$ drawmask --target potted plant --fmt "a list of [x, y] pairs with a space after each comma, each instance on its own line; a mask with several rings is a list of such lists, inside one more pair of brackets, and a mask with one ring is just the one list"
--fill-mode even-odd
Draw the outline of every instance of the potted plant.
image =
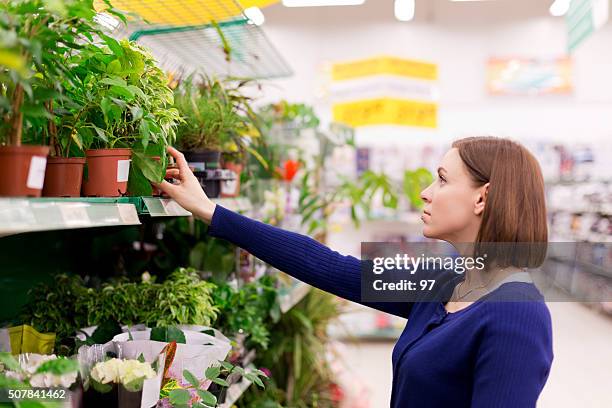
[[72, 85], [66, 85], [67, 93], [74, 103], [70, 109], [70, 114], [63, 117], [60, 133], [65, 132], [77, 145], [85, 150], [87, 161], [87, 175], [83, 185], [83, 195], [88, 196], [114, 196], [125, 195], [130, 181], [129, 191], [134, 195], [152, 195], [150, 181], [162, 182], [167, 164], [166, 147], [174, 141], [176, 125], [181, 121], [178, 111], [173, 106], [173, 92], [167, 85], [167, 78], [150, 53], [136, 43], [125, 40], [119, 41], [101, 34], [102, 46], [90, 44], [68, 62], [73, 65], [76, 79]]
[[88, 35], [95, 12], [91, 2], [64, 0], [49, 2], [38, 0], [13, 0], [0, 3], [0, 45], [2, 52], [0, 59], [0, 115], [4, 119], [0, 124], [0, 196], [40, 196], [43, 186], [49, 146], [23, 144], [33, 140], [41, 122], [53, 118], [50, 101], [61, 95], [62, 83], [67, 76], [69, 69], [63, 62], [66, 53], [80, 47], [79, 43]]
[[[229, 80], [223, 82], [207, 76], [190, 76], [179, 84], [175, 92], [175, 105], [186, 119], [179, 127], [177, 144], [200, 179], [206, 192], [214, 198], [221, 194], [220, 179], [239, 179], [248, 152], [256, 156], [259, 161], [266, 162], [252, 146], [259, 135], [257, 116], [250, 105], [251, 99], [243, 94], [242, 88], [251, 82], [247, 80], [238, 82]], [[236, 174], [234, 178], [224, 175], [218, 177], [206, 171], [222, 168], [231, 170]], [[224, 154], [224, 161], [220, 160]]]

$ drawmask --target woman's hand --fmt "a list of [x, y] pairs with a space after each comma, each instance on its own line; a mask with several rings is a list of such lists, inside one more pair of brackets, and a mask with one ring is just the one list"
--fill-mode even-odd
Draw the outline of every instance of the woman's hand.
[[189, 211], [196, 217], [210, 224], [216, 204], [207, 197], [200, 184], [189, 167], [182, 153], [172, 147], [167, 148], [168, 153], [174, 157], [179, 169], [168, 169], [165, 177], [171, 177], [178, 180], [179, 184], [172, 184], [165, 180], [160, 183], [153, 183], [161, 190], [177, 202], [180, 206]]

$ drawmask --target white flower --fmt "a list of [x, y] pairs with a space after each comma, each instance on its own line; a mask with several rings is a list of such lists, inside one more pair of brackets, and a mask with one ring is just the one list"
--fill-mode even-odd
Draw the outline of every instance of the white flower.
[[92, 369], [90, 375], [96, 382], [100, 383], [105, 384], [113, 382], [118, 382], [120, 368], [122, 364], [122, 360], [114, 358], [109, 360], [102, 362], [97, 363]]
[[123, 363], [122, 369], [120, 373], [120, 382], [123, 384], [127, 384], [135, 380], [142, 379], [150, 379], [155, 377], [155, 372], [152, 368], [150, 364], [141, 362], [137, 360], [125, 360]]
[[95, 365], [91, 371], [91, 377], [96, 381], [103, 384], [107, 384], [112, 382], [117, 383], [127, 384], [135, 380], [142, 379], [152, 379], [156, 374], [150, 364], [141, 362], [137, 360], [121, 360], [114, 358], [104, 362], [100, 362]]

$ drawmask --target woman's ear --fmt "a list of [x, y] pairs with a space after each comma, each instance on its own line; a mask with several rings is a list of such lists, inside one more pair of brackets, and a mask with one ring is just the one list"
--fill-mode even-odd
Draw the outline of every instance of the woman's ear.
[[485, 207], [490, 184], [489, 181], [482, 186], [478, 189], [478, 193], [477, 198], [475, 205], [474, 210], [475, 215], [481, 215], [484, 211]]

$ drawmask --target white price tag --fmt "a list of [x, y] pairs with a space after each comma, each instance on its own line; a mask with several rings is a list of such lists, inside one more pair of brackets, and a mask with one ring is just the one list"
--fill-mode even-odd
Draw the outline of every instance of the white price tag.
[[119, 160], [117, 166], [117, 182], [127, 182], [129, 177], [129, 173], [130, 165], [131, 160]]
[[33, 156], [30, 163], [27, 181], [26, 186], [31, 189], [42, 189], [44, 184], [45, 173], [47, 158], [40, 156]]
[[168, 216], [188, 216], [192, 214], [182, 207], [175, 201], [171, 199], [161, 199], [161, 202]]
[[138, 214], [134, 205], [125, 203], [118, 203], [117, 206], [119, 214], [121, 219], [124, 224], [140, 224], [139, 217], [138, 219]]
[[71, 204], [67, 203], [60, 206], [60, 211], [64, 222], [66, 226], [84, 226], [91, 225], [91, 221], [87, 212], [86, 207], [80, 203]]
[[237, 184], [237, 180], [225, 180], [221, 182], [221, 193], [225, 195], [234, 195], [236, 192]]

